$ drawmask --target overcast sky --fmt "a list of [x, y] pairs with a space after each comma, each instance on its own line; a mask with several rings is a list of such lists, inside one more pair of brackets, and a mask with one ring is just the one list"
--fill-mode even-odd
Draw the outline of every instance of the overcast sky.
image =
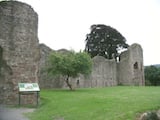
[[63, 48], [76, 50], [74, 51], [84, 50], [85, 46], [85, 42], [86, 34], [90, 32], [90, 26], [93, 24], [103, 24], [108, 25], [116, 29], [127, 39], [127, 43], [130, 45], [133, 43], [138, 43], [142, 46], [143, 50], [144, 60], [144, 65], [160, 64], [160, 21], [160, 0], [19, 0], [31, 5], [36, 12], [38, 13], [39, 17], [39, 29], [38, 35], [40, 43], [43, 43], [55, 50]]

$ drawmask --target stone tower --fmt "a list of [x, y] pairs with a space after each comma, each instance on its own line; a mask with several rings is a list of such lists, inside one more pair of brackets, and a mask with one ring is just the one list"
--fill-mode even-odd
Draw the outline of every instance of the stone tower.
[[117, 66], [117, 74], [118, 72], [117, 79], [119, 84], [126, 85], [144, 85], [144, 75], [143, 58], [143, 51], [140, 45], [138, 44], [132, 44], [128, 49], [127, 51], [123, 52], [120, 56], [120, 61]]
[[[28, 5], [20, 2], [14, 1], [3, 1], [1, 2], [0, 3], [0, 103], [15, 104], [19, 103], [18, 102], [18, 83], [21, 82], [28, 82], [26, 83], [34, 82], [38, 82], [38, 75], [40, 54], [39, 53], [39, 43], [37, 35], [38, 23], [38, 16], [36, 12]], [[25, 99], [24, 103], [34, 103], [34, 99], [32, 98], [35, 96], [31, 96], [29, 100]]]

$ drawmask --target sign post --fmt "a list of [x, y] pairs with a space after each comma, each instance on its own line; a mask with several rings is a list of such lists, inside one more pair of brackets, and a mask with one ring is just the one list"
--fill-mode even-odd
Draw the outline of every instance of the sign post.
[[38, 83], [18, 83], [19, 91], [19, 106], [21, 103], [21, 95], [23, 95], [32, 94], [36, 92], [37, 94], [37, 106], [38, 104], [38, 99], [40, 90], [39, 87]]

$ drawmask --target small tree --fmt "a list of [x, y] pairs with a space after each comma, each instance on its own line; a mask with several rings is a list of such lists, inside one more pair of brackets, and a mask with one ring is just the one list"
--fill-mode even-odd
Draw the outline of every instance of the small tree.
[[63, 53], [54, 52], [49, 56], [49, 60], [48, 73], [52, 75], [59, 75], [59, 76], [61, 75], [65, 77], [65, 81], [68, 86], [71, 89], [69, 90], [73, 90], [72, 84], [69, 82], [69, 78], [71, 77], [75, 78], [76, 77], [80, 74], [87, 75], [91, 73], [92, 62], [91, 58], [87, 53], [83, 52], [76, 53], [72, 51], [71, 52]]

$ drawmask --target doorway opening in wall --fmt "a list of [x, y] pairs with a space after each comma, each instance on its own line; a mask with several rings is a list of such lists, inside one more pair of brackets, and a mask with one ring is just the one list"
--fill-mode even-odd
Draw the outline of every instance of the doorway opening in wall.
[[133, 69], [138, 69], [138, 62], [135, 62], [133, 66], [135, 68]]

